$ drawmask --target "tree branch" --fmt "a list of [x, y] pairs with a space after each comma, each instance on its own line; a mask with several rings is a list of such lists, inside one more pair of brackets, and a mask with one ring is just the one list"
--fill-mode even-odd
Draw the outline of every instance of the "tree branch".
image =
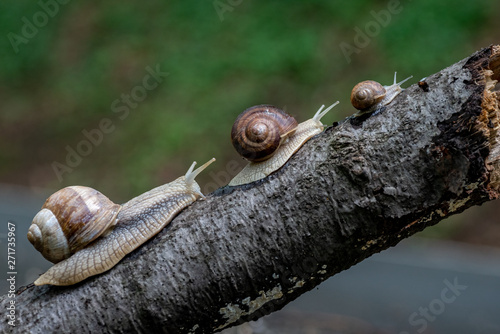
[[[16, 328], [2, 322], [2, 331], [39, 332], [113, 332], [209, 333], [263, 316], [277, 310], [331, 276], [451, 215], [499, 196], [500, 178], [499, 112], [500, 92], [494, 81], [500, 79], [500, 46], [492, 46], [482, 50], [405, 90], [389, 106], [377, 113], [356, 118], [350, 117], [309, 141], [281, 170], [262, 181], [241, 187], [222, 188], [184, 210], [156, 237], [128, 256], [112, 270], [71, 287], [29, 286], [15, 297]], [[4, 311], [11, 299], [4, 295], [0, 302]]]

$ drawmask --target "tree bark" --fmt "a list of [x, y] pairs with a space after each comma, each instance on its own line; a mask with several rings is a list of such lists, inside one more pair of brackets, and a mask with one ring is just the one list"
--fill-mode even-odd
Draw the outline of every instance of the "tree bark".
[[[500, 80], [500, 46], [490, 46], [406, 89], [390, 105], [375, 113], [345, 119], [306, 143], [284, 167], [264, 180], [240, 187], [223, 187], [184, 210], [156, 237], [128, 256], [110, 271], [70, 287], [30, 286], [19, 291], [15, 297], [16, 327], [10, 327], [5, 320], [1, 326], [2, 331], [42, 333], [109, 332], [209, 333], [261, 317], [277, 310], [333, 275], [451, 215], [499, 196], [500, 176], [499, 116], [500, 90], [494, 80]], [[11, 299], [6, 295], [0, 299], [2, 309], [6, 311]]]

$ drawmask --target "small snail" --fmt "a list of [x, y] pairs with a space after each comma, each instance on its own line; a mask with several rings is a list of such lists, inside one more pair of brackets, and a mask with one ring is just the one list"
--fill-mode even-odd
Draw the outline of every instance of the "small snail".
[[402, 91], [401, 84], [402, 84], [413, 77], [411, 76], [398, 83], [396, 81], [396, 76], [397, 72], [395, 72], [393, 85], [387, 86], [383, 86], [378, 82], [371, 80], [364, 81], [357, 84], [353, 89], [351, 93], [351, 102], [354, 107], [359, 110], [358, 114], [374, 111], [388, 104]]
[[56, 264], [50, 268], [33, 283], [37, 285], [72, 285], [92, 276], [107, 271], [117, 264], [124, 256], [134, 250], [159, 232], [183, 209], [204, 196], [195, 180], [196, 176], [216, 159], [212, 159], [194, 171], [195, 161], [185, 175], [169, 183], [153, 189], [121, 205], [115, 204], [102, 194], [91, 188], [79, 186], [67, 187], [51, 195], [34, 218], [28, 232], [28, 239], [45, 258]]
[[[239, 115], [233, 126], [231, 133], [233, 144], [238, 152], [243, 148], [252, 148], [252, 154], [247, 154], [252, 158], [250, 159], [242, 153], [242, 156], [250, 160], [249, 164], [237, 175], [230, 181], [229, 186], [235, 186], [250, 183], [264, 178], [284, 165], [297, 150], [308, 140], [314, 136], [322, 132], [325, 126], [320, 120], [326, 113], [339, 103], [338, 101], [323, 111], [324, 105], [317, 111], [313, 118], [294, 126], [296, 123], [289, 120], [290, 116], [286, 114], [281, 110], [275, 107], [267, 105], [262, 105], [249, 108]], [[258, 118], [263, 115], [267, 119], [271, 118], [287, 124], [272, 125], [272, 130], [275, 126], [280, 135], [279, 140], [275, 139], [269, 141], [262, 139], [266, 136], [260, 133], [270, 128], [264, 125], [257, 131], [252, 131], [258, 133], [259, 140], [251, 144], [239, 142], [246, 139], [246, 138], [240, 134], [248, 132], [244, 127], [248, 124], [255, 124], [255, 121], [243, 121], [247, 116], [251, 118]], [[276, 113], [276, 116], [268, 116], [269, 113]], [[264, 153], [259, 152], [260, 147]], [[283, 113], [287, 117], [282, 117]], [[270, 131], [274, 134], [274, 130]]]

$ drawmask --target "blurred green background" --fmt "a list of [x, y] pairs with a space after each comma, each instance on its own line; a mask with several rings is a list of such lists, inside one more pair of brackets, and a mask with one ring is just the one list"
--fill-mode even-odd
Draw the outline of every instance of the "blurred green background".
[[[227, 163], [237, 161], [242, 167], [244, 163], [236, 154], [229, 141], [230, 128], [237, 115], [249, 106], [267, 103], [283, 108], [301, 121], [311, 116], [323, 104], [328, 105], [339, 99], [341, 103], [323, 121], [330, 124], [352, 114], [354, 110], [349, 103], [350, 90], [359, 80], [374, 79], [389, 85], [396, 70], [400, 79], [413, 75], [409, 85], [466, 57], [478, 49], [500, 42], [499, 2], [486, 0], [352, 1], [288, 1], [278, 2], [237, 0], [205, 1], [137, 1], [105, 3], [94, 1], [61, 3], [51, 0], [44, 2], [20, 1], [0, 4], [0, 86], [0, 182], [54, 190], [73, 184], [87, 185], [100, 190], [116, 202], [123, 202], [141, 193], [184, 174], [192, 161], [204, 162], [215, 156], [218, 161], [198, 178], [203, 190], [206, 184], [223, 186], [227, 174], [235, 175]], [[473, 209], [448, 224], [441, 224], [423, 233], [434, 236], [497, 244], [500, 232], [493, 222], [499, 210], [491, 203], [483, 209]], [[84, 132], [99, 128], [103, 119], [107, 119], [109, 130], [94, 146], [86, 147], [82, 142], [87, 140]], [[144, 89], [143, 80], [153, 68], [167, 73], [153, 90]], [[83, 150], [86, 154], [70, 168], [67, 161], [68, 150]], [[68, 166], [66, 170], [55, 171], [54, 162]], [[121, 99], [132, 94], [129, 106]], [[346, 45], [357, 51], [346, 55]], [[156, 83], [150, 78], [148, 85]]]

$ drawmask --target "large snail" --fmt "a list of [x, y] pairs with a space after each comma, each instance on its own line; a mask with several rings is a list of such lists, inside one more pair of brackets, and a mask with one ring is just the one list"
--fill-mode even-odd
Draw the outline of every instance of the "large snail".
[[321, 118], [339, 102], [337, 101], [325, 110], [323, 105], [312, 118], [299, 124], [290, 116], [278, 108], [268, 105], [260, 105], [249, 108], [239, 115], [234, 124], [231, 132], [232, 142], [238, 152], [250, 162], [243, 170], [230, 181], [229, 186], [235, 186], [250, 183], [262, 179], [282, 167], [299, 148], [309, 139], [323, 131], [325, 125], [320, 122]]
[[70, 285], [111, 269], [125, 256], [155, 235], [168, 224], [177, 213], [200, 198], [205, 198], [195, 180], [196, 176], [216, 159], [212, 159], [194, 171], [195, 161], [186, 174], [169, 183], [153, 189], [137, 197], [122, 205], [115, 204], [105, 196], [92, 188], [77, 186], [64, 188], [50, 196], [34, 218], [28, 232], [28, 239], [45, 258], [56, 264], [50, 268], [33, 283], [37, 285]]
[[388, 104], [402, 91], [401, 84], [402, 84], [413, 77], [411, 76], [398, 83], [396, 81], [396, 76], [397, 72], [394, 73], [394, 83], [389, 86], [383, 86], [378, 82], [371, 80], [361, 82], [354, 86], [351, 93], [351, 102], [354, 107], [359, 110], [358, 115], [376, 110]]

